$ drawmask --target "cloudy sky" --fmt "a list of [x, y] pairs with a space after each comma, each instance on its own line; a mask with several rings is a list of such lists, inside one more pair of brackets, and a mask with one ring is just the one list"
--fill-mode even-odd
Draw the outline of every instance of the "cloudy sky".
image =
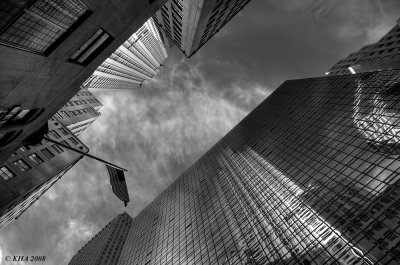
[[[376, 41], [393, 26], [400, 15], [400, 2], [396, 0], [339, 0], [335, 1], [315, 0], [253, 0], [250, 4], [192, 57], [188, 59], [175, 48], [169, 50], [169, 57], [158, 76], [138, 89], [130, 91], [106, 92], [96, 94], [103, 103], [102, 116], [82, 135], [82, 139], [94, 154], [114, 162], [128, 169], [127, 180], [131, 201], [126, 211], [133, 217], [141, 210], [197, 159], [285, 80], [317, 76], [321, 75], [341, 58], [365, 45]], [[112, 194], [105, 168], [102, 164], [85, 158], [71, 170], [37, 202], [18, 219], [0, 231], [0, 256], [13, 255], [29, 255], [46, 256], [46, 262], [40, 264], [65, 265], [77, 251], [108, 222], [118, 214], [124, 211], [123, 204]], [[9, 262], [4, 264], [22, 264]]]

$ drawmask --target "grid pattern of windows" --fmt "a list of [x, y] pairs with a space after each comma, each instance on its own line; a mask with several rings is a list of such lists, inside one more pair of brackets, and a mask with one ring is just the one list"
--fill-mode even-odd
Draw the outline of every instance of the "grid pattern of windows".
[[191, 56], [199, 49], [226, 24], [241, 10], [251, 1], [249, 0], [211, 0], [206, 2], [186, 1], [184, 5], [182, 0], [169, 0], [153, 17], [158, 28], [164, 32], [176, 45], [179, 48], [189, 57]]
[[99, 66], [91, 77], [84, 82], [84, 86], [91, 89], [116, 89], [114, 88], [123, 89], [136, 87], [146, 80], [149, 80], [156, 75], [161, 64], [167, 57], [167, 54], [158, 31], [154, 23], [152, 18], [151, 18], [130, 37], [105, 61]]
[[182, 0], [171, 0], [164, 5], [158, 12], [158, 16], [154, 14], [153, 18], [157, 25], [164, 30], [167, 35], [173, 40], [177, 47], [182, 48], [182, 33], [183, 33], [182, 29], [184, 12], [183, 5]]
[[[16, 1], [6, 0], [1, 2], [0, 6], [2, 21], [0, 24], [0, 42], [23, 48], [44, 54], [48, 48], [64, 33], [89, 9], [79, 0], [61, 0], [49, 1], [45, 0], [27, 1]], [[3, 21], [3, 14], [5, 19]]]
[[[99, 111], [103, 105], [94, 95], [85, 88], [82, 87], [80, 91], [63, 106], [55, 115], [59, 121], [69, 129], [73, 134], [79, 136], [80, 132], [81, 133], [101, 115]], [[63, 135], [70, 135], [63, 133], [60, 128], [59, 132]], [[60, 137], [52, 137], [55, 139], [61, 138]]]
[[129, 82], [127, 81], [119, 80], [109, 77], [97, 76], [93, 75], [86, 81], [90, 88], [91, 89], [131, 89], [137, 87], [136, 83]]
[[139, 264], [288, 264], [396, 265], [400, 263], [400, 101], [398, 90], [400, 82], [400, 71], [383, 71], [381, 72], [287, 81], [253, 111], [134, 218], [131, 228], [118, 261], [118, 265]]
[[2, 167], [0, 167], [0, 174], [3, 179], [7, 181], [8, 180], [14, 178], [16, 176], [15, 173], [11, 171], [8, 167], [4, 166]]
[[101, 264], [114, 265], [118, 264], [118, 259], [132, 224], [132, 218], [128, 214], [124, 213], [119, 215], [113, 220], [109, 223], [88, 243], [73, 257], [69, 264], [70, 265], [87, 265], [96, 262], [96, 264]]
[[18, 159], [20, 160], [16, 160], [16, 161], [12, 163], [17, 167], [18, 167], [21, 172], [25, 172], [30, 169], [32, 168], [26, 163], [26, 162], [21, 159]]
[[[37, 186], [35, 189], [15, 199], [10, 207], [2, 210], [2, 214], [0, 217], [0, 229], [5, 226], [13, 220], [16, 219], [23, 213], [44, 194], [47, 190], [63, 176], [75, 163], [69, 165], [62, 169], [58, 172], [51, 178]], [[15, 177], [15, 175], [8, 169], [3, 166], [0, 170], [0, 175], [4, 168], [10, 177]]]
[[224, 3], [224, 0], [217, 0], [214, 6], [213, 10], [205, 28], [203, 32], [199, 43], [197, 49], [201, 47], [227, 23], [246, 5], [251, 1], [249, 0], [235, 0], [237, 1], [226, 0]]
[[[346, 74], [350, 74], [349, 66], [358, 69], [360, 65], [368, 68], [368, 70], [373, 70], [382, 69], [381, 67], [386, 64], [389, 65], [397, 65], [400, 57], [400, 25], [395, 25], [390, 31], [377, 42], [369, 45], [365, 46], [358, 51], [349, 55], [345, 58], [336, 63], [333, 67], [329, 69], [329, 75]], [[399, 67], [391, 67], [397, 69]]]

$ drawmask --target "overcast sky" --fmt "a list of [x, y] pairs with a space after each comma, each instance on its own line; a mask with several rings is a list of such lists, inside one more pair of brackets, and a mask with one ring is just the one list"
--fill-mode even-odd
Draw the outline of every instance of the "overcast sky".
[[[189, 60], [175, 48], [168, 51], [169, 56], [159, 74], [152, 82], [147, 81], [141, 88], [130, 91], [115, 91], [96, 94], [104, 105], [101, 117], [82, 135], [82, 139], [94, 154], [114, 162], [130, 170], [126, 175], [131, 201], [126, 210], [133, 217], [140, 211], [187, 168], [285, 80], [323, 75], [335, 62], [365, 45], [376, 41], [393, 26], [400, 15], [400, 0], [339, 0], [335, 1], [315, 0], [254, 0]], [[86, 158], [80, 162], [18, 219], [0, 231], [0, 255], [29, 255], [46, 256], [47, 262], [41, 264], [62, 265], [67, 264], [73, 255], [106, 224], [118, 214], [124, 211], [123, 205], [112, 193], [105, 167], [101, 164]], [[8, 262], [3, 264], [25, 264]]]

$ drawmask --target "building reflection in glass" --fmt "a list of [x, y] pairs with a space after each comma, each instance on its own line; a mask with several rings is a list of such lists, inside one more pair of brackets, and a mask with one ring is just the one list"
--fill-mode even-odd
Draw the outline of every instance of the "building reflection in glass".
[[[226, 265], [247, 264], [291, 264], [396, 265], [400, 264], [400, 161], [396, 150], [399, 137], [398, 127], [400, 114], [399, 92], [400, 71], [384, 71], [377, 73], [334, 76], [288, 81], [282, 85], [186, 171], [134, 219], [117, 264], [222, 264]], [[369, 123], [382, 123], [379, 127]]]
[[392, 91], [385, 91], [385, 87], [380, 87], [379, 91], [375, 92], [373, 88], [369, 88], [362, 80], [357, 80], [357, 88], [355, 96], [353, 119], [359, 130], [367, 140], [368, 144], [374, 149], [379, 152], [395, 155], [400, 155], [400, 118], [394, 107], [400, 100], [400, 90], [396, 91], [392, 89]]

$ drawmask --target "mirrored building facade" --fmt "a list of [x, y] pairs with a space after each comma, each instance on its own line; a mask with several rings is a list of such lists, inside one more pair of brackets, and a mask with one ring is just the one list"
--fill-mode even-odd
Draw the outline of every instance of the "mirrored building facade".
[[395, 70], [351, 75], [343, 75], [288, 81], [284, 83], [186, 171], [170, 186], [133, 219], [117, 264], [300, 264], [304, 265], [315, 264], [382, 264], [393, 265], [400, 264], [400, 174], [399, 146], [400, 126], [400, 71]]

